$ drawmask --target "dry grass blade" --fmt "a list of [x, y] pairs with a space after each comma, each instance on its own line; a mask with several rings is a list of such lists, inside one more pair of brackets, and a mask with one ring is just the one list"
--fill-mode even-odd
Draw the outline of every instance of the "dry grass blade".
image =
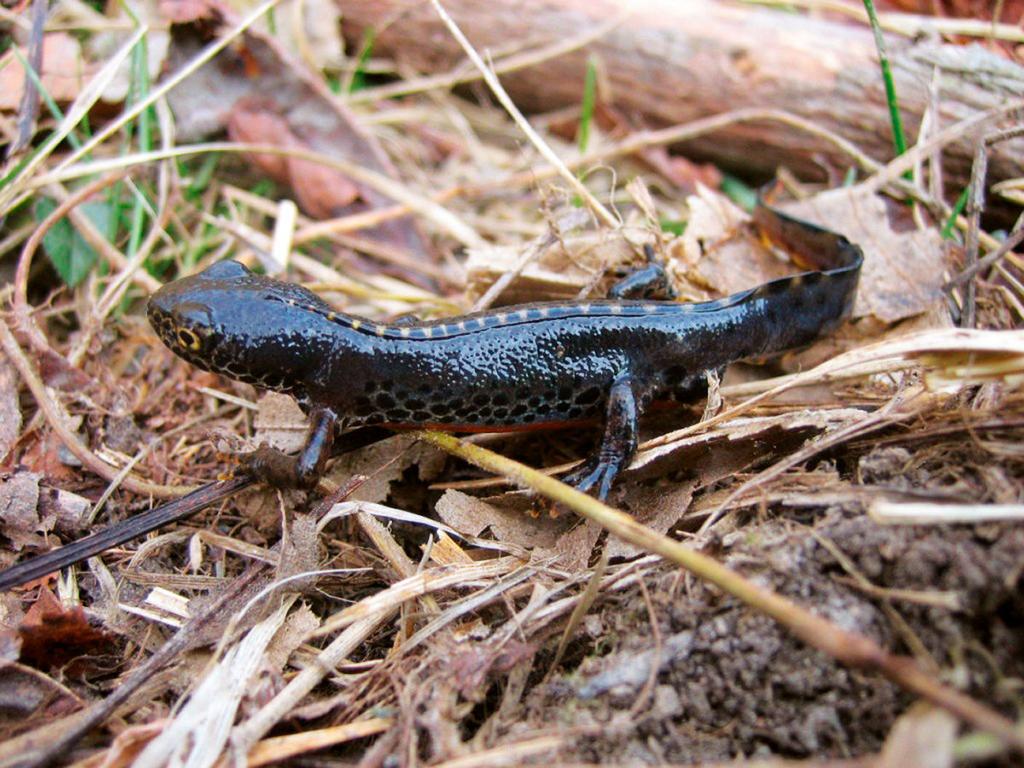
[[[365, 738], [379, 734], [391, 727], [393, 721], [387, 718], [371, 718], [365, 720], [283, 736], [266, 739], [257, 743], [246, 756], [246, 765], [253, 768], [297, 757], [306, 753], [358, 739]], [[228, 768], [230, 762], [226, 759], [222, 759], [216, 764], [217, 768]]]
[[410, 576], [371, 596], [327, 619], [311, 637], [318, 637], [331, 634], [354, 623], [392, 610], [405, 601], [440, 590], [478, 580], [498, 577], [506, 574], [522, 564], [517, 558], [504, 557], [488, 561], [461, 565], [457, 564], [430, 569]]
[[1024, 504], [955, 504], [898, 502], [881, 499], [872, 502], [868, 508], [868, 514], [879, 523], [893, 525], [932, 525], [973, 524], [1000, 521], [1024, 521]]
[[240, 703], [249, 686], [251, 677], [258, 672], [268, 645], [284, 622], [297, 596], [291, 596], [284, 599], [281, 606], [269, 616], [248, 631], [244, 637], [209, 668], [194, 689], [188, 701], [159, 736], [149, 743], [133, 764], [137, 768], [159, 768], [169, 762], [212, 765], [223, 749]]

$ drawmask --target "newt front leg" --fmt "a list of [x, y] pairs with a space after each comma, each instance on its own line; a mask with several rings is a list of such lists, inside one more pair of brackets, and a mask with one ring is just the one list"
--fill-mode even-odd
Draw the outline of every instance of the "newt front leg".
[[304, 445], [299, 454], [292, 456], [265, 445], [241, 457], [241, 471], [269, 484], [281, 488], [298, 488], [309, 489], [315, 486], [331, 453], [337, 416], [331, 408], [319, 407], [311, 412], [311, 426]]

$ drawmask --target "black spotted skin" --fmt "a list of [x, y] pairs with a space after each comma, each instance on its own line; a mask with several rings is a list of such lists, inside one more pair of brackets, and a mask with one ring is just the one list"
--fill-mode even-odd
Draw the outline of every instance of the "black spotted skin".
[[575, 482], [585, 489], [598, 485], [601, 497], [635, 450], [635, 417], [652, 398], [693, 398], [706, 371], [746, 357], [763, 355], [806, 344], [836, 327], [851, 310], [861, 263], [860, 250], [842, 237], [770, 210], [766, 227], [792, 246], [805, 242], [814, 247], [803, 256], [827, 268], [785, 278], [715, 301], [689, 304], [661, 301], [610, 300], [522, 305], [440, 321], [390, 325], [335, 312], [316, 295], [302, 287], [254, 274], [237, 262], [221, 262], [196, 275], [167, 284], [151, 297], [148, 310], [151, 323], [169, 348], [198, 367], [296, 397], [307, 409], [329, 412], [343, 428], [379, 424], [394, 427], [434, 426], [451, 430], [524, 429], [572, 421], [604, 422], [608, 428], [601, 447]]

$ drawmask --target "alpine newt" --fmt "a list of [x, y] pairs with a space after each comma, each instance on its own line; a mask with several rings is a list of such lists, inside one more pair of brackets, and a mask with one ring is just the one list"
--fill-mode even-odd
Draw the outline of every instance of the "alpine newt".
[[582, 422], [603, 424], [603, 435], [595, 452], [565, 481], [605, 499], [616, 476], [630, 461], [636, 450], [638, 417], [652, 399], [694, 400], [705, 391], [706, 371], [722, 369], [728, 363], [804, 345], [837, 327], [851, 310], [862, 262], [861, 250], [844, 237], [761, 205], [754, 216], [762, 231], [812, 269], [713, 301], [689, 303], [633, 299], [664, 277], [655, 263], [621, 282], [606, 300], [533, 303], [436, 321], [389, 324], [337, 312], [309, 289], [253, 273], [236, 261], [224, 261], [160, 288], [148, 302], [149, 321], [167, 346], [192, 364], [262, 388], [292, 394], [313, 420], [309, 438], [288, 473], [296, 486], [314, 483], [331, 448], [335, 427], [437, 428], [446, 431], [494, 431], [523, 430]]

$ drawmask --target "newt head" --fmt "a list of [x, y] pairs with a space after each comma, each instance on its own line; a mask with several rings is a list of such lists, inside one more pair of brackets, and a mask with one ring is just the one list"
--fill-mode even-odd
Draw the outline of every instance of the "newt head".
[[317, 337], [309, 322], [310, 312], [321, 313], [330, 310], [321, 299], [303, 287], [255, 274], [239, 262], [227, 260], [217, 263], [197, 274], [176, 280], [162, 287], [150, 297], [147, 309], [149, 322], [165, 345], [181, 358], [204, 370], [221, 373], [240, 381], [279, 391], [291, 391], [304, 376], [317, 354], [311, 346]]

